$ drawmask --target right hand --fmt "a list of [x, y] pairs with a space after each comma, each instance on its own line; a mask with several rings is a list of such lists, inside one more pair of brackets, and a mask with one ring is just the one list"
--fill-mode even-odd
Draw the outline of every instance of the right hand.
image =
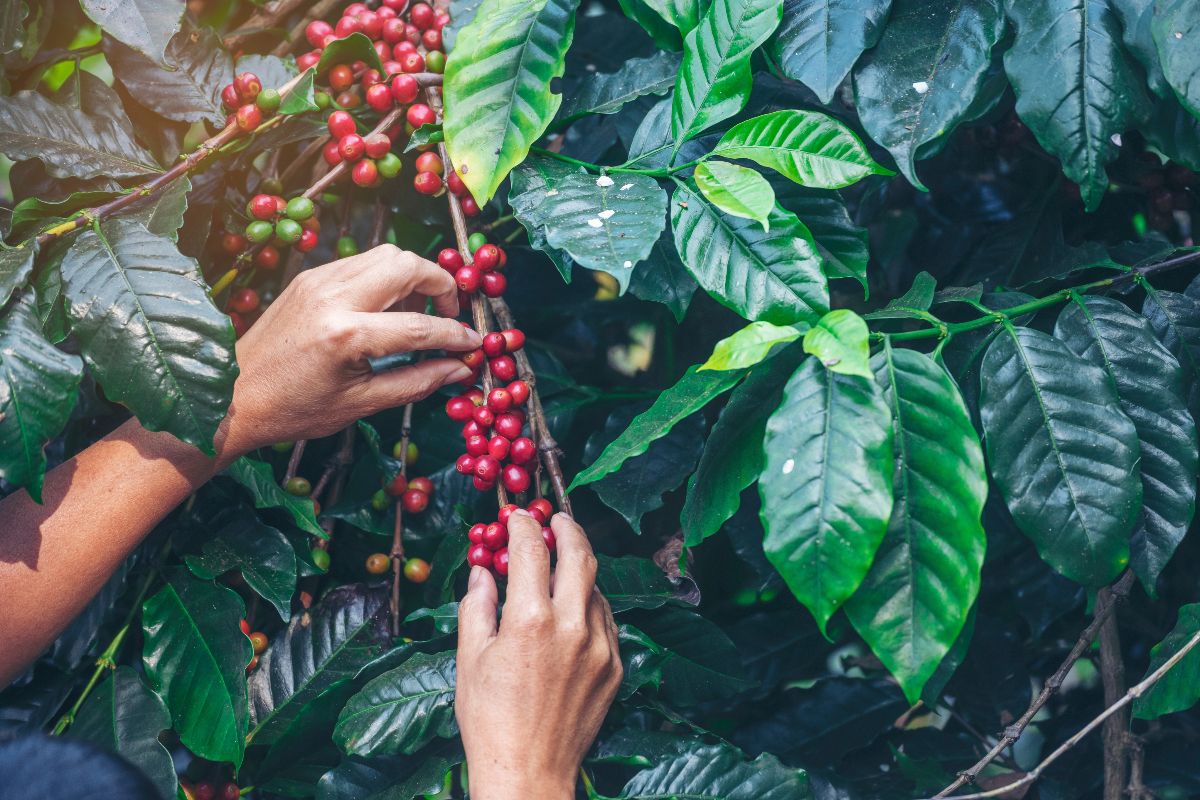
[[[366, 358], [418, 350], [470, 351], [481, 346], [480, 334], [452, 319], [458, 314], [457, 292], [452, 276], [435, 264], [391, 245], [381, 245], [367, 252], [300, 273], [237, 344], [237, 355], [241, 371], [225, 425], [221, 454], [226, 462], [249, 450], [275, 442], [325, 437], [364, 417], [426, 397], [441, 387], [468, 377], [470, 369], [455, 358], [436, 358], [378, 374], [373, 373]], [[410, 296], [415, 300], [431, 298], [438, 316], [398, 310]]]
[[595, 585], [597, 562], [583, 530], [567, 514], [556, 514], [550, 522], [557, 540], [558, 564], [553, 576], [540, 525], [526, 511], [516, 511], [509, 517], [509, 582], [503, 617], [497, 630], [497, 585], [488, 569], [473, 567], [467, 592], [460, 605], [455, 709], [467, 757], [471, 795], [476, 800], [568, 800], [573, 797], [578, 769], [615, 696], [622, 677], [615, 624], [609, 604]]

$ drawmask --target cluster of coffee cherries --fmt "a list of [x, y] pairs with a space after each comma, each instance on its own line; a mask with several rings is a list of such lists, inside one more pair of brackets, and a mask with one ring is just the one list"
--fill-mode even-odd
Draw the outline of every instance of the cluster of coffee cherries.
[[186, 800], [238, 800], [241, 796], [241, 790], [235, 782], [229, 781], [219, 784], [208, 781], [202, 781], [195, 783], [191, 783], [185, 780], [180, 782], [180, 788]]
[[451, 248], [446, 248], [440, 251], [437, 258], [438, 264], [453, 276], [460, 293], [460, 299], [469, 302], [469, 296], [481, 292], [484, 296], [493, 298], [502, 296], [507, 288], [507, 279], [503, 273], [508, 260], [505, 251], [497, 245], [488, 242], [482, 233], [473, 233], [468, 242], [468, 247], [473, 250], [472, 263], [467, 264], [458, 250]]
[[[354, 2], [344, 8], [341, 17], [332, 25], [320, 20], [310, 22], [304, 34], [314, 49], [297, 58], [301, 70], [317, 65], [324, 50], [333, 42], [356, 33], [362, 33], [371, 39], [387, 76], [399, 73], [442, 72], [446, 64], [441, 31], [450, 20], [450, 15], [425, 3], [415, 3], [408, 9], [406, 21], [401, 15], [409, 0], [385, 0], [378, 9], [372, 10], [363, 2]], [[353, 84], [353, 71], [330, 81], [332, 88], [342, 91]], [[425, 48], [424, 56], [418, 48]]]
[[358, 133], [356, 121], [350, 113], [344, 110], [338, 110], [331, 113], [327, 120], [327, 126], [332, 138], [324, 147], [323, 156], [327, 164], [335, 166], [344, 162], [352, 166], [350, 172], [351, 178], [356, 185], [364, 187], [374, 187], [380, 185], [384, 180], [396, 177], [401, 171], [402, 163], [398, 155], [392, 152], [393, 141], [401, 133], [398, 125], [386, 132], [369, 133], [364, 136]]
[[444, 165], [440, 157], [433, 153], [428, 153], [433, 157], [423, 162], [417, 161], [417, 173], [414, 178], [414, 187], [418, 192], [428, 195], [439, 195], [445, 187], [456, 197], [465, 216], [472, 217], [478, 216], [481, 210], [456, 171], [451, 171], [443, 184]]
[[[510, 503], [499, 508], [496, 521], [488, 524], [480, 523], [473, 525], [468, 532], [468, 538], [471, 543], [467, 555], [467, 561], [470, 566], [479, 566], [492, 569], [501, 576], [508, 576], [509, 558], [507, 546], [509, 541], [508, 522], [513, 512], [517, 511], [520, 506]], [[541, 524], [543, 539], [548, 549], [553, 551], [555, 547], [555, 536], [547, 523], [554, 512], [551, 504], [546, 498], [536, 498], [527, 505], [526, 509], [531, 516]]]
[[246, 72], [236, 76], [233, 82], [223, 87], [221, 94], [222, 103], [229, 114], [226, 125], [236, 124], [240, 130], [247, 132], [257, 129], [264, 119], [264, 115], [274, 113], [280, 105], [281, 98], [277, 90], [263, 87], [261, 80], [254, 73]]
[[[403, 565], [402, 572], [407, 580], [416, 584], [421, 584], [427, 581], [431, 570], [430, 564], [425, 560], [418, 558], [406, 558]], [[386, 553], [378, 552], [368, 556], [365, 562], [366, 571], [373, 575], [381, 575], [390, 571], [391, 559]]]
[[249, 624], [247, 620], [243, 619], [240, 624], [242, 632], [250, 639], [253, 650], [253, 656], [246, 668], [247, 673], [253, 670], [258, 666], [260, 655], [265, 652], [269, 644], [269, 638], [265, 633], [258, 631], [252, 632]]

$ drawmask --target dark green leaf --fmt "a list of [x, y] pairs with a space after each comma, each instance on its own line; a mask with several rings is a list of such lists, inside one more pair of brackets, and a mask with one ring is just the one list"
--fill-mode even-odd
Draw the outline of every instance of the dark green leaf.
[[433, 655], [418, 653], [400, 666], [368, 682], [359, 693], [351, 698], [340, 716], [334, 732], [334, 739], [346, 754], [364, 756], [396, 754], [411, 754], [438, 736], [449, 737], [457, 733], [453, 702], [455, 693], [455, 653], [450, 651]]
[[596, 585], [608, 600], [614, 613], [619, 613], [633, 608], [650, 609], [659, 608], [674, 597], [673, 587], [660, 568], [650, 560], [631, 556], [615, 558], [598, 554]]
[[833, 372], [872, 379], [874, 375], [869, 364], [869, 332], [865, 321], [855, 313], [847, 309], [836, 309], [823, 316], [818, 323], [806, 332], [803, 341], [803, 350], [819, 360], [824, 367]]
[[647, 257], [664, 227], [667, 195], [654, 179], [643, 175], [594, 176], [576, 171], [544, 169], [535, 174], [523, 167], [520, 190], [509, 194], [514, 213], [530, 233], [531, 243], [538, 247], [543, 241], [550, 250], [561, 251], [582, 266], [607, 272], [616, 278], [623, 293], [635, 265]]
[[42, 448], [65, 427], [75, 405], [77, 391], [82, 375], [82, 362], [78, 357], [58, 351], [43, 335], [32, 294], [26, 293], [10, 304], [0, 321], [0, 478], [18, 487], [25, 487], [35, 501], [40, 502], [46, 459]]
[[106, 42], [105, 56], [112, 66], [115, 76], [139, 102], [167, 119], [186, 122], [205, 121], [222, 128], [226, 115], [221, 103], [221, 90], [234, 79], [232, 60], [221, 44], [219, 37], [211, 31], [196, 29], [185, 29], [174, 36], [167, 47], [165, 60], [171, 69], [163, 69], [158, 62], [158, 56], [148, 58], [135, 50], [113, 41]]
[[285, 776], [298, 765], [307, 768], [333, 766], [342, 756], [332, 741], [332, 734], [337, 718], [345, 704], [359, 687], [354, 680], [348, 678], [337, 681], [304, 705], [270, 746], [266, 754], [253, 772], [253, 778], [258, 785], [270, 782], [277, 776]]
[[1200, 117], [1200, 54], [1195, 46], [1195, 40], [1200, 34], [1200, 10], [1189, 0], [1161, 0], [1154, 4], [1151, 29], [1163, 75], [1179, 100], [1192, 114]]
[[683, 320], [698, 287], [676, 252], [671, 231], [667, 228], [659, 237], [647, 258], [634, 269], [629, 284], [629, 292], [640, 299], [662, 303], [667, 307], [678, 322]]
[[[644, 515], [662, 506], [664, 494], [678, 487], [694, 469], [703, 446], [704, 419], [699, 415], [694, 414], [681, 420], [665, 435], [650, 442], [646, 451], [623, 462], [619, 470], [591, 484], [594, 492], [608, 506], [619, 513], [638, 534], [642, 533], [641, 522]], [[585, 461], [600, 449], [599, 441], [610, 440], [628, 433], [633, 409], [625, 408], [611, 413], [603, 430], [594, 434], [585, 451]]]
[[436, 631], [444, 634], [456, 631], [458, 622], [458, 602], [451, 602], [435, 608], [422, 608], [409, 614], [404, 621], [409, 623], [427, 619], [431, 620]]
[[663, 391], [648, 410], [636, 417], [625, 431], [607, 446], [598, 458], [575, 476], [568, 490], [592, 483], [617, 470], [629, 459], [643, 454], [655, 440], [667, 435], [676, 424], [700, 409], [717, 396], [733, 387], [746, 374], [741, 370], [697, 372], [694, 366], [672, 387]]
[[546, 157], [531, 156], [510, 174], [509, 203], [517, 220], [526, 228], [530, 245], [546, 254], [556, 266], [565, 282], [570, 283], [572, 276], [572, 259], [567, 253], [548, 244], [546, 232], [541, 223], [543, 213], [540, 208], [562, 180], [568, 175], [580, 172], [579, 168], [562, 161]]
[[24, 29], [23, 24], [29, 12], [24, 0], [5, 0], [0, 3], [0, 54], [5, 54], [21, 49]]
[[823, 632], [831, 616], [855, 591], [867, 573], [886, 530], [892, 507], [893, 442], [891, 413], [875, 380], [829, 372], [815, 359], [807, 359], [786, 384], [783, 400], [767, 423], [764, 442], [765, 462], [759, 481], [766, 554], [800, 602], [808, 607]]
[[315, 68], [317, 75], [323, 76], [333, 67], [340, 64], [347, 64], [357, 61], [364, 61], [368, 68], [376, 69], [382, 72], [382, 64], [371, 40], [364, 33], [354, 33], [346, 37], [339, 38], [323, 49], [320, 60]]
[[783, 387], [804, 354], [801, 348], [793, 346], [783, 349], [752, 369], [743, 384], [735, 388], [710, 433], [695, 473], [688, 483], [687, 496], [679, 518], [686, 547], [695, 546], [719, 530], [740, 507], [742, 491], [758, 479], [764, 464], [763, 442], [768, 416], [779, 404]]
[[822, 260], [822, 268], [828, 278], [850, 278], [858, 281], [867, 292], [868, 235], [866, 230], [855, 225], [839, 195], [834, 192], [806, 189], [790, 183], [782, 190], [776, 184], [776, 197], [781, 206], [794, 213], [809, 230]]
[[664, 50], [677, 51], [681, 49], [682, 43], [680, 32], [676, 27], [662, 17], [658, 11], [651, 7], [649, 0], [617, 0], [625, 16], [643, 28], [656, 44]]
[[195, 260], [180, 254], [171, 239], [150, 233], [139, 221], [116, 219], [104, 224], [100, 234], [90, 229], [77, 238], [61, 264], [65, 304], [85, 359], [110, 399], [126, 404], [148, 430], [164, 430], [212, 455], [213, 438], [231, 400], [238, 369], [234, 359], [232, 322], [212, 304]]
[[836, 91], [864, 50], [874, 46], [883, 28], [892, 0], [831, 0], [817, 3], [810, 0], [784, 0], [782, 22], [771, 43], [770, 49], [785, 76], [800, 81], [813, 90], [824, 104], [830, 104]]
[[1200, 170], [1200, 119], [1190, 113], [1173, 99], [1159, 99], [1154, 104], [1154, 109], [1149, 119], [1141, 130], [1149, 143], [1160, 150], [1170, 158], [1192, 170]]
[[165, 698], [181, 742], [197, 755], [215, 761], [226, 761], [240, 767], [249, 720], [245, 667], [254, 655], [250, 642], [238, 626], [246, 611], [240, 596], [229, 589], [192, 578], [184, 569], [170, 572], [167, 585], [144, 603], [142, 622], [144, 637], [143, 661], [151, 686]]
[[735, 115], [744, 107], [749, 97], [751, 85], [750, 59], [752, 54], [774, 31], [781, 19], [782, 5], [776, 0], [713, 0], [695, 28], [684, 37], [684, 53], [672, 106], [671, 133], [676, 151], [685, 142], [712, 125]]
[[1198, 461], [1196, 428], [1184, 400], [1182, 368], [1168, 349], [1156, 339], [1149, 322], [1118, 301], [1107, 297], [1076, 296], [1059, 316], [1054, 334], [1078, 355], [1104, 370], [1124, 410], [1136, 429], [1140, 445], [1139, 466], [1143, 491], [1143, 515], [1134, 531], [1131, 547], [1132, 567], [1152, 596], [1157, 578], [1187, 532], [1195, 512]]
[[191, 181], [186, 178], [181, 178], [147, 200], [134, 205], [126, 218], [138, 221], [151, 233], [157, 236], [166, 237], [174, 242], [178, 242], [178, 233], [183, 224], [188, 205], [188, 194], [191, 189]]
[[404, 148], [404, 152], [409, 152], [416, 149], [421, 146], [433, 143], [439, 143], [444, 141], [444, 132], [441, 123], [426, 123], [413, 132]]
[[455, 742], [435, 746], [415, 756], [379, 757], [369, 759], [347, 758], [336, 769], [324, 775], [317, 785], [316, 800], [411, 800], [418, 796], [435, 796], [442, 790], [446, 773], [465, 761], [461, 743]]
[[1122, 45], [1120, 22], [1108, 3], [1067, 0], [1047, 0], [1035, 3], [1009, 2], [1008, 12], [1017, 30], [1014, 45], [1005, 55], [1005, 67], [1017, 97], [1016, 111], [1046, 150], [1060, 159], [1067, 177], [1079, 184], [1086, 209], [1095, 210], [1109, 187], [1105, 167], [1118, 153], [1112, 138], [1148, 115], [1151, 108], [1139, 67]]
[[311, 499], [299, 497], [286, 492], [276, 480], [271, 465], [242, 456], [227, 467], [226, 474], [250, 491], [256, 509], [280, 508], [286, 511], [297, 525], [308, 533], [324, 538], [328, 536], [317, 522]]
[[255, 744], [271, 744], [283, 737], [308, 704], [340, 681], [353, 678], [363, 666], [384, 652], [388, 640], [386, 619], [388, 602], [387, 590], [368, 590], [360, 584], [348, 584], [330, 591], [314, 608], [292, 619], [285, 633], [276, 636], [249, 682], [254, 725], [249, 734]]
[[889, 21], [877, 45], [867, 53], [855, 71], [855, 101], [868, 134], [890, 151], [904, 175], [916, 188], [925, 188], [917, 177], [914, 163], [921, 146], [941, 138], [966, 119], [991, 63], [991, 51], [1004, 31], [1004, 14], [1000, 0], [895, 0]]
[[993, 340], [983, 358], [980, 409], [991, 472], [1019, 529], [1035, 543], [1042, 558], [1066, 577], [1094, 588], [1108, 583], [1129, 563], [1129, 539], [1141, 511], [1142, 489], [1137, 470], [1139, 450], [1136, 428], [1122, 410], [1113, 387], [1102, 369], [1072, 353], [1061, 341], [1034, 329], [1008, 327]]
[[[45, 200], [35, 197], [28, 197], [13, 206], [9, 238], [17, 242], [36, 228], [44, 227], [53, 222], [59, 222], [78, 211], [98, 205], [115, 197], [115, 193], [106, 191], [86, 191], [73, 193], [59, 201]], [[28, 254], [27, 244], [26, 249], [0, 250], [0, 257], [11, 257], [4, 254]], [[4, 274], [4, 267], [0, 267], [0, 275]]]
[[951, 377], [927, 356], [916, 351], [886, 347], [873, 361], [874, 372], [892, 412], [895, 465], [893, 481], [894, 503], [887, 530], [870, 571], [845, 608], [851, 622], [902, 687], [909, 701], [915, 703], [963, 628], [979, 590], [986, 541], [981, 516], [988, 489], [983, 452], [963, 401]]
[[187, 5], [179, 0], [123, 0], [115, 3], [108, 0], [80, 0], [84, 13], [111, 37], [156, 61], [163, 62], [168, 43], [179, 28]]
[[132, 667], [121, 665], [96, 687], [81, 708], [70, 730], [71, 736], [89, 741], [131, 763], [149, 777], [162, 797], [174, 796], [177, 781], [170, 753], [159, 741], [159, 734], [172, 726], [171, 716], [160, 697], [145, 686]]
[[[1166, 714], [1187, 710], [1200, 701], [1200, 649], [1193, 647], [1180, 661], [1143, 695], [1134, 700], [1133, 709], [1134, 716], [1139, 719], [1155, 719]], [[1175, 627], [1151, 652], [1151, 659], [1146, 675], [1153, 673], [1194, 638], [1200, 635], [1200, 604], [1189, 604], [1180, 609]]]
[[728, 158], [745, 158], [774, 170], [796, 183], [814, 188], [836, 189], [852, 184], [871, 174], [894, 174], [874, 161], [857, 135], [838, 120], [819, 112], [796, 110], [782, 110], [751, 118], [733, 127], [723, 136], [713, 152]]
[[222, 528], [215, 536], [204, 543], [201, 555], [187, 555], [186, 562], [193, 573], [202, 578], [213, 579], [230, 570], [238, 570], [250, 588], [272, 604], [286, 623], [291, 617], [291, 599], [296, 586], [297, 562], [295, 553], [288, 539], [278, 530], [261, 522], [256, 516], [247, 512]]
[[448, 61], [444, 81], [446, 112], [444, 126], [449, 157], [474, 197], [481, 203], [490, 199], [510, 171], [524, 160], [534, 142], [545, 132], [562, 102], [562, 96], [551, 91], [551, 82], [563, 75], [566, 53], [574, 34], [574, 14], [579, 0], [484, 0], [473, 20], [458, 32], [452, 56]]
[[659, 696], [671, 706], [685, 707], [734, 695], [749, 687], [738, 650], [722, 630], [696, 612], [671, 606], [665, 606], [652, 612], [639, 612], [630, 616], [641, 641], [650, 646], [655, 656], [651, 682], [659, 687]]
[[618, 796], [630, 800], [667, 800], [687, 798], [691, 800], [808, 800], [812, 797], [804, 771], [786, 767], [770, 754], [764, 754], [749, 763], [738, 749], [725, 745], [703, 745], [635, 775]]
[[1200, 302], [1190, 294], [1185, 294], [1151, 288], [1148, 283], [1142, 283], [1147, 290], [1141, 313], [1148, 319], [1155, 334], [1168, 348], [1183, 368], [1184, 385], [1189, 409], [1194, 419], [1200, 414]]
[[648, 57], [631, 59], [615, 73], [590, 73], [570, 96], [566, 97], [558, 113], [560, 121], [566, 121], [591, 114], [614, 114], [627, 103], [644, 95], [660, 95], [669, 91], [674, 84], [680, 63], [679, 55], [671, 52], [659, 51]]
[[51, 176], [58, 178], [94, 178], [100, 176], [113, 179], [138, 177], [160, 171], [152, 154], [136, 142], [128, 131], [107, 118], [89, 116], [80, 110], [58, 105], [37, 93], [26, 91], [7, 97], [0, 97], [0, 151], [15, 161], [38, 158]]
[[645, 767], [654, 765], [689, 752], [703, 743], [699, 738], [662, 731], [631, 728], [622, 728], [611, 735], [600, 738], [586, 758], [589, 762], [614, 763]]
[[770, 232], [764, 232], [752, 221], [724, 214], [714, 208], [694, 189], [680, 184], [671, 200], [671, 218], [676, 247], [684, 263], [700, 285], [720, 302], [750, 321], [762, 320], [778, 324], [813, 323], [828, 309], [828, 287], [811, 234], [792, 213], [776, 206], [769, 218]]
[[1147, 82], [1156, 95], [1165, 99], [1172, 94], [1167, 84], [1152, 33], [1152, 21], [1155, 4], [1154, 0], [1122, 0], [1112, 4], [1113, 11], [1120, 17], [1124, 43], [1146, 72]]

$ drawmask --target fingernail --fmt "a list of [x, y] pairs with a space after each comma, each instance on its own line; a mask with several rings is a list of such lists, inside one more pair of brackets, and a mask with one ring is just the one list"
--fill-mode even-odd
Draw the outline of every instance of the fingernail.
[[531, 514], [525, 509], [521, 509], [519, 508], [512, 511], [510, 516], [521, 516], [533, 518]]
[[565, 519], [563, 520], [574, 522], [573, 516], [564, 511], [559, 511], [553, 516]]
[[473, 566], [469, 575], [468, 586], [468, 591], [474, 589], [478, 584], [486, 571], [482, 566]]
[[473, 371], [465, 365], [460, 364], [450, 373], [446, 376], [445, 383], [460, 381], [473, 374]]
[[472, 328], [464, 328], [473, 347], [481, 347], [483, 339], [479, 332]]

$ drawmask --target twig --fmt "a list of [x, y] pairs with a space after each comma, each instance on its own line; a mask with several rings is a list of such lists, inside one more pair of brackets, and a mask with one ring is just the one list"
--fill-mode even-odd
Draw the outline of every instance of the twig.
[[[56, 239], [93, 223], [104, 220], [141, 199], [151, 196], [190, 172], [218, 150], [240, 137], [244, 133], [235, 124], [231, 124], [206, 141], [171, 168], [137, 187], [105, 204], [81, 211], [72, 219], [46, 230], [36, 237], [37, 246], [43, 247]], [[287, 95], [299, 82], [301, 76], [296, 76], [278, 89], [280, 95]]]
[[311, 497], [318, 498], [336, 475], [347, 467], [353, 462], [354, 426], [350, 426], [342, 431], [342, 441], [338, 449], [329, 460], [319, 480], [313, 487]]
[[250, 37], [269, 29], [277, 27], [280, 22], [303, 4], [306, 0], [270, 0], [261, 7], [236, 29], [225, 37], [224, 44], [228, 50], [235, 51]]
[[[390, 554], [393, 573], [390, 614], [392, 636], [396, 637], [400, 635], [400, 587], [404, 559], [402, 505], [399, 497], [394, 504], [395, 516], [392, 546]], [[402, 421], [401, 440], [400, 475], [407, 477], [407, 453], [411, 432], [411, 426], [414, 404], [409, 402], [405, 407]]]
[[284, 169], [279, 176], [280, 182], [286, 186], [287, 182], [300, 170], [313, 163], [313, 159], [320, 153], [331, 137], [318, 137], [308, 144]]
[[1143, 680], [1128, 690], [1117, 702], [1113, 703], [1067, 740], [1048, 756], [1032, 770], [1016, 781], [984, 792], [951, 796], [948, 800], [982, 800], [986, 798], [1001, 797], [1036, 781], [1050, 765], [1085, 738], [1090, 733], [1115, 714], [1121, 712], [1134, 700], [1141, 696], [1184, 658], [1193, 649], [1200, 643], [1200, 632], [1196, 632], [1182, 647], [1157, 669]]
[[296, 475], [308, 440], [297, 440], [293, 445], [283, 480], [283, 485]]
[[308, 24], [314, 20], [328, 16], [340, 5], [341, 0], [320, 0], [311, 6], [305, 14], [289, 31], [286, 39], [274, 48], [271, 54], [281, 57], [286, 56], [292, 49], [295, 42], [300, 40], [303, 35]]
[[[1104, 723], [1102, 731], [1104, 755], [1104, 773], [1103, 800], [1122, 800], [1126, 782], [1126, 776], [1129, 717], [1127, 709], [1113, 714]], [[1106, 707], [1115, 703], [1126, 691], [1125, 675], [1118, 622], [1115, 614], [1110, 614], [1101, 627], [1099, 636], [1100, 670]], [[1096, 598], [1104, 596], [1107, 602], [1108, 589], [1101, 589]]]
[[1067, 656], [1057, 669], [1046, 681], [1041, 691], [1018, 720], [1006, 728], [996, 744], [976, 763], [959, 774], [956, 780], [934, 796], [934, 800], [950, 797], [952, 793], [968, 783], [974, 782], [982, 770], [1000, 755], [1020, 737], [1033, 718], [1059, 689], [1074, 664], [1088, 649], [1104, 623], [1128, 594], [1135, 580], [1133, 572], [1127, 572], [1110, 587], [1110, 591], [1104, 597], [1098, 596], [1092, 620], [1082, 632]]
[[1128, 745], [1130, 764], [1130, 775], [1128, 784], [1124, 793], [1132, 800], [1154, 800], [1155, 794], [1144, 784], [1144, 766], [1145, 746], [1142, 737], [1129, 734], [1128, 739]]

